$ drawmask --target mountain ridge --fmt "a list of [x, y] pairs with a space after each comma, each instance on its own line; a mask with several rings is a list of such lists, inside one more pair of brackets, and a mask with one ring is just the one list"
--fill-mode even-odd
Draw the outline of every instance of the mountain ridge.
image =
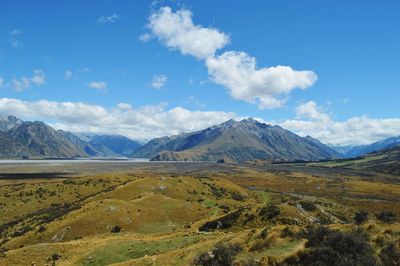
[[239, 121], [229, 120], [221, 124], [217, 125], [201, 130], [189, 133], [155, 139], [138, 149], [132, 156], [135, 157], [141, 157], [151, 155], [151, 160], [161, 160], [217, 161], [242, 161], [259, 159], [264, 160], [282, 160], [286, 161], [301, 160], [316, 160], [333, 158], [339, 154], [320, 142], [314, 139], [301, 137], [279, 126], [275, 126], [259, 122], [252, 118]]
[[140, 144], [123, 136], [117, 135], [93, 135], [90, 141], [83, 140], [78, 134], [62, 130], [56, 130], [43, 122], [39, 121], [23, 121], [14, 116], [10, 115], [6, 117], [0, 115], [0, 158], [73, 158], [96, 157], [118, 157], [125, 156], [133, 152]]

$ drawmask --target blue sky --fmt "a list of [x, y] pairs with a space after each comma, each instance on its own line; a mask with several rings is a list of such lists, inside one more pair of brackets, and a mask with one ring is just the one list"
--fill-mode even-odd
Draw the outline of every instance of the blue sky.
[[[302, 135], [311, 135], [324, 141], [339, 144], [356, 144], [365, 143], [400, 134], [399, 117], [400, 51], [400, 3], [396, 1], [237, 1], [58, 1], [7, 1], [2, 1], [0, 12], [0, 112], [4, 114], [12, 113], [25, 119], [41, 119], [56, 127], [74, 131], [86, 131], [123, 134], [133, 138], [144, 139], [198, 129], [229, 118], [256, 117], [267, 122], [281, 125]], [[257, 65], [239, 79], [227, 69], [222, 59], [223, 54], [225, 60], [244, 58], [236, 68], [248, 67], [245, 60], [255, 59]], [[182, 30], [180, 20], [166, 29], [165, 19], [183, 18], [183, 14], [188, 15], [193, 27]], [[276, 75], [265, 73], [275, 66], [291, 67]], [[214, 42], [215, 48], [205, 56], [201, 49]], [[194, 46], [196, 41], [200, 43], [200, 48], [191, 52], [184, 51]], [[204, 36], [197, 36], [197, 29], [205, 30]], [[277, 80], [291, 85], [276, 85]], [[227, 39], [218, 43], [218, 37]]]

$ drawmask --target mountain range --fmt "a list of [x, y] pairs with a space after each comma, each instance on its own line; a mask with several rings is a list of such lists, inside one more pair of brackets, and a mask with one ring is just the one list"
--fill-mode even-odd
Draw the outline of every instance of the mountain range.
[[240, 121], [231, 120], [198, 131], [153, 139], [143, 146], [138, 142], [120, 135], [77, 134], [62, 130], [56, 130], [41, 121], [28, 122], [11, 115], [6, 117], [0, 116], [0, 158], [67, 158], [90, 157], [117, 157], [148, 158], [155, 161], [203, 161], [240, 162], [252, 160], [291, 161], [314, 161], [338, 158], [346, 158], [364, 156], [372, 152], [390, 148], [400, 144], [400, 136], [390, 138], [367, 145], [357, 146], [344, 146], [326, 145], [309, 136], [302, 137], [280, 127], [259, 122], [251, 118]]
[[356, 157], [363, 156], [372, 152], [381, 150], [388, 149], [397, 145], [400, 144], [400, 136], [396, 136], [398, 137], [392, 137], [379, 141], [366, 145], [344, 146], [339, 146], [328, 144], [329, 147], [334, 150], [342, 154], [342, 157], [347, 158], [352, 158]]
[[217, 125], [195, 132], [182, 134], [170, 137], [164, 137], [155, 139], [149, 142], [135, 151], [132, 156], [137, 157], [146, 157], [156, 161], [218, 161], [237, 162], [253, 160], [295, 161], [298, 160], [308, 161], [334, 158], [340, 156], [340, 154], [317, 140], [310, 137], [301, 137], [291, 132], [280, 127], [261, 123], [251, 118], [240, 121], [230, 120], [221, 124]]
[[38, 121], [31, 122], [27, 121], [23, 121], [13, 116], [6, 117], [0, 117], [0, 158], [68, 158], [91, 157], [117, 157], [126, 156], [132, 153], [140, 144], [123, 136], [115, 135], [92, 135], [88, 141], [78, 135], [67, 131], [57, 130], [42, 122]]

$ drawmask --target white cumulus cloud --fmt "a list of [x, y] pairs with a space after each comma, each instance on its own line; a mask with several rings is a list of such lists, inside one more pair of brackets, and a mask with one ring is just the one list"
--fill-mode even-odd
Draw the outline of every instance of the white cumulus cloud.
[[17, 99], [7, 98], [0, 98], [0, 114], [13, 114], [23, 119], [30, 120], [54, 121], [50, 124], [57, 128], [77, 132], [86, 132], [110, 134], [121, 134], [134, 139], [147, 139], [197, 130], [220, 123], [233, 118], [239, 118], [236, 114], [231, 112], [209, 111], [193, 111], [180, 107], [167, 109], [165, 104], [146, 106], [136, 109], [126, 103], [120, 103], [116, 107], [108, 109], [102, 106], [89, 104], [78, 102], [59, 102], [43, 100], [37, 101], [25, 101]]
[[178, 49], [183, 55], [191, 55], [197, 58], [204, 60], [211, 80], [215, 83], [224, 86], [228, 91], [231, 97], [237, 100], [242, 100], [252, 104], [256, 104], [260, 109], [273, 108], [277, 108], [284, 105], [290, 92], [295, 89], [305, 89], [313, 85], [317, 79], [317, 75], [312, 71], [307, 70], [303, 71], [294, 70], [289, 66], [277, 66], [257, 68], [256, 59], [245, 52], [239, 51], [227, 51], [219, 55], [216, 54], [217, 50], [221, 49], [229, 43], [230, 39], [228, 35], [214, 28], [208, 28], [193, 24], [191, 11], [184, 9], [180, 9], [175, 12], [169, 7], [162, 7], [150, 15], [148, 27], [153, 35], [157, 37], [162, 43], [171, 48]]
[[88, 86], [91, 88], [98, 90], [103, 91], [107, 89], [107, 85], [106, 82], [102, 81], [94, 81], [90, 82]]
[[330, 116], [324, 111], [322, 107], [318, 106], [316, 102], [314, 101], [310, 101], [305, 103], [301, 104], [296, 107], [296, 114], [298, 118], [305, 118], [314, 120], [327, 122], [330, 120]]
[[301, 104], [295, 109], [297, 118], [278, 122], [279, 125], [300, 135], [305, 136], [309, 135], [325, 143], [329, 143], [339, 145], [358, 145], [367, 144], [385, 139], [391, 137], [400, 135], [400, 118], [391, 118], [381, 119], [371, 118], [367, 116], [359, 116], [350, 118], [344, 121], [335, 121], [325, 112], [323, 108], [319, 106], [313, 101], [309, 101], [309, 102]]
[[206, 63], [207, 68], [212, 80], [216, 83], [225, 86], [228, 90], [230, 94], [234, 99], [246, 101], [250, 103], [257, 104], [261, 109], [268, 108], [274, 108], [279, 107], [284, 103], [284, 99], [275, 97], [290, 93], [294, 88], [305, 89], [313, 85], [317, 79], [317, 75], [311, 71], [297, 71], [288, 66], [282, 66], [257, 68], [256, 63], [256, 59], [244, 52], [228, 51], [219, 56], [207, 58]]
[[186, 9], [181, 9], [175, 12], [173, 12], [171, 8], [166, 6], [161, 8], [156, 12], [152, 13], [149, 19], [148, 27], [154, 35], [158, 37], [160, 41], [170, 48], [178, 49], [183, 55], [191, 55], [203, 59], [214, 55], [217, 50], [225, 46], [230, 41], [229, 36], [213, 28], [204, 27], [200, 25], [195, 25], [192, 20], [192, 12]]
[[154, 75], [150, 83], [150, 86], [155, 89], [157, 90], [160, 89], [165, 86], [165, 85], [167, 81], [167, 76], [162, 74], [156, 74], [158, 75]]
[[[35, 120], [52, 121], [51, 125], [57, 128], [77, 132], [86, 132], [110, 134], [122, 134], [134, 139], [146, 140], [157, 137], [176, 134], [198, 130], [232, 119], [239, 120], [243, 118], [232, 112], [212, 111], [193, 111], [180, 107], [167, 109], [167, 104], [153, 105], [136, 108], [127, 103], [119, 103], [113, 108], [106, 108], [100, 105], [96, 105], [79, 102], [59, 102], [43, 100], [37, 101], [26, 101], [9, 98], [0, 98], [0, 114], [6, 115], [11, 114], [27, 120]], [[292, 119], [270, 123], [277, 124], [302, 136], [309, 135], [326, 143], [341, 145], [367, 144], [400, 134], [400, 118], [379, 119], [362, 116], [350, 118], [344, 121], [325, 120], [318, 117], [306, 115], [303, 119]], [[320, 106], [316, 105], [317, 111]]]

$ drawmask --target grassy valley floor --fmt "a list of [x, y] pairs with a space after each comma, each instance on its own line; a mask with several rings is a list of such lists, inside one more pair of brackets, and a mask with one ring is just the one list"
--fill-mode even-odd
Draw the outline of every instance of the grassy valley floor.
[[[188, 163], [109, 163], [61, 164], [48, 167], [41, 165], [16, 165], [12, 167], [1, 165], [4, 174], [0, 175], [0, 265], [217, 265], [216, 260], [223, 259], [227, 264], [219, 265], [306, 265], [311, 253], [315, 261], [319, 259], [317, 251], [323, 248], [345, 255], [338, 251], [342, 247], [330, 246], [330, 239], [352, 240], [354, 245], [360, 245], [360, 252], [369, 248], [373, 258], [364, 255], [362, 259], [373, 259], [375, 263], [385, 265], [398, 250], [400, 241], [400, 226], [398, 222], [400, 215], [400, 176], [383, 174], [367, 171], [302, 164], [271, 165], [260, 163], [244, 164]], [[312, 242], [317, 236], [320, 240], [318, 245]]]

